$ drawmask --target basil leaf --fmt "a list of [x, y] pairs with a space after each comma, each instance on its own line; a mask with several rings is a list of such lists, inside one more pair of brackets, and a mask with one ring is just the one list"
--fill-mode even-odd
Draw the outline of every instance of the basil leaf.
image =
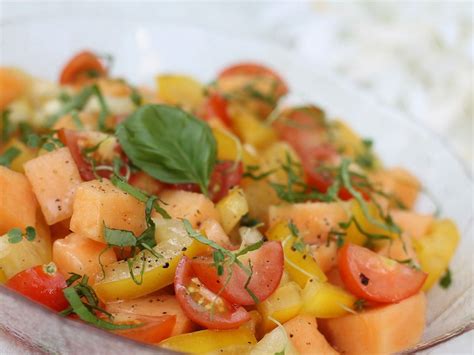
[[18, 228], [14, 228], [10, 230], [9, 230], [7, 234], [9, 243], [14, 244], [18, 243], [22, 241], [22, 233], [20, 229]]
[[2, 165], [8, 167], [9, 167], [14, 159], [21, 154], [21, 152], [18, 148], [14, 147], [10, 147], [1, 155], [0, 156], [0, 165]]
[[137, 239], [132, 232], [125, 230], [115, 229], [109, 228], [104, 225], [104, 236], [106, 241], [109, 245], [121, 247], [136, 246]]
[[203, 193], [207, 195], [210, 176], [216, 161], [216, 143], [211, 130], [207, 124], [182, 110], [172, 106], [147, 104], [141, 107], [121, 124], [117, 128], [116, 134], [123, 149], [127, 155], [135, 165], [160, 181], [171, 183], [195, 183], [199, 185]]

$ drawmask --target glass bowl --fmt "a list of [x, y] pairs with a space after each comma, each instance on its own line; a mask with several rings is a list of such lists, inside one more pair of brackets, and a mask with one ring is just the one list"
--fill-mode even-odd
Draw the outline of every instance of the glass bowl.
[[[246, 60], [262, 62], [276, 69], [289, 83], [292, 94], [286, 99], [291, 103], [312, 102], [322, 107], [333, 117], [343, 118], [365, 137], [374, 137], [376, 150], [387, 165], [402, 165], [416, 174], [435, 200], [441, 202], [443, 215], [454, 219], [462, 234], [462, 240], [451, 265], [454, 281], [448, 291], [435, 286], [428, 294], [427, 327], [422, 340], [411, 352], [427, 349], [467, 331], [473, 329], [472, 294], [473, 181], [468, 171], [450, 150], [445, 143], [424, 127], [390, 109], [381, 106], [352, 87], [306, 63], [300, 58], [281, 47], [249, 38], [238, 38], [198, 28], [120, 18], [96, 18], [92, 16], [86, 18], [72, 17], [53, 19], [34, 19], [2, 25], [0, 39], [0, 65], [14, 65], [25, 69], [35, 75], [55, 80], [61, 67], [70, 56], [79, 50], [87, 48], [115, 56], [113, 74], [125, 77], [135, 83], [152, 84], [154, 76], [160, 72], [188, 73], [204, 81], [210, 81], [219, 69], [231, 63]], [[0, 327], [19, 338], [36, 352], [69, 353], [112, 353], [125, 352], [142, 353], [171, 352], [138, 344], [81, 323], [62, 318], [0, 286]], [[432, 208], [428, 199], [421, 198], [419, 209], [426, 210]]]

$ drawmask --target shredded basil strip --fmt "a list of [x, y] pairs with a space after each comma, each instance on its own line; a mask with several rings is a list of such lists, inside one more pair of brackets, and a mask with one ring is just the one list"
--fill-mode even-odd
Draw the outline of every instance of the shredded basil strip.
[[99, 318], [95, 315], [85, 306], [77, 292], [75, 287], [71, 286], [64, 289], [63, 290], [64, 295], [71, 307], [73, 312], [78, 315], [80, 319], [88, 323], [96, 326], [103, 329], [110, 330], [119, 330], [136, 328], [141, 326], [144, 324], [116, 324], [105, 321]]
[[16, 147], [10, 147], [1, 155], [0, 156], [0, 165], [8, 167], [10, 166], [13, 160], [21, 154], [21, 151]]

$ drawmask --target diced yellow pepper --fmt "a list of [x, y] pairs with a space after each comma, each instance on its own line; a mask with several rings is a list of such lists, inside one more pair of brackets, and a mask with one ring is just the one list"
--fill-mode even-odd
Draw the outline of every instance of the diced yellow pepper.
[[224, 128], [219, 127], [211, 123], [212, 129], [213, 134], [217, 142], [217, 159], [222, 160], [241, 161], [245, 166], [254, 165], [258, 165], [258, 159], [254, 152], [253, 152], [240, 142], [239, 138], [229, 131]]
[[291, 281], [280, 287], [267, 299], [257, 305], [257, 309], [260, 313], [262, 317], [262, 321], [259, 327], [260, 334], [263, 335], [276, 327], [277, 325], [272, 319], [282, 323], [295, 317], [299, 312], [302, 306], [301, 289], [296, 282]]
[[272, 127], [265, 124], [249, 112], [239, 110], [235, 110], [232, 113], [233, 129], [242, 140], [243, 142], [251, 145], [258, 149], [264, 148], [276, 141], [277, 137], [275, 132]]
[[267, 238], [270, 240], [277, 240], [282, 241], [285, 260], [285, 269], [293, 281], [297, 282], [300, 287], [304, 289], [309, 279], [315, 279], [319, 281], [326, 281], [327, 277], [321, 269], [310, 252], [307, 250], [299, 251], [293, 247], [293, 242], [297, 240], [291, 233], [287, 222], [282, 221], [278, 223], [267, 232]]
[[221, 224], [225, 232], [228, 233], [235, 227], [243, 216], [248, 213], [248, 206], [247, 201], [243, 192], [241, 188], [233, 188], [224, 198], [217, 203], [216, 207], [220, 215]]
[[423, 287], [424, 292], [429, 290], [433, 285], [445, 272], [454, 254], [460, 239], [459, 231], [453, 221], [448, 219], [434, 221], [428, 233], [424, 237], [413, 239], [413, 245], [419, 261], [422, 270], [428, 273], [428, 276]]
[[10, 168], [15, 171], [22, 173], [24, 173], [23, 164], [32, 159], [36, 156], [33, 150], [28, 147], [22, 142], [16, 138], [13, 138], [5, 145], [4, 150], [13, 147], [19, 150], [19, 154], [11, 163]]
[[[146, 295], [169, 285], [173, 283], [176, 268], [183, 254], [191, 258], [195, 256], [203, 253], [207, 250], [205, 245], [186, 236], [185, 238], [171, 238], [161, 242], [153, 249], [164, 257], [158, 258], [151, 255], [148, 251], [144, 251], [136, 258], [136, 262], [132, 265], [135, 279], [142, 280], [142, 284], [138, 284], [134, 282], [130, 275], [129, 267], [126, 261], [119, 261], [105, 266], [105, 278], [101, 275], [97, 275], [97, 281], [93, 286], [95, 291], [100, 299], [105, 302], [123, 299], [131, 299]], [[145, 269], [142, 279], [140, 273], [142, 266], [142, 256], [146, 257], [145, 264]]]
[[169, 104], [178, 105], [193, 110], [197, 109], [203, 102], [205, 98], [204, 93], [204, 87], [192, 77], [181, 75], [161, 75], [156, 78], [156, 80], [158, 87], [158, 94], [159, 98]]
[[203, 330], [175, 336], [162, 341], [159, 345], [161, 347], [184, 353], [201, 354], [213, 352], [228, 353], [227, 349], [232, 348], [247, 347], [250, 345], [256, 344], [256, 339], [253, 333], [249, 328], [242, 327], [234, 330]]
[[306, 285], [302, 293], [303, 306], [301, 312], [303, 314], [309, 314], [317, 318], [333, 318], [341, 316], [349, 312], [353, 309], [356, 298], [342, 289], [327, 282], [322, 282], [315, 280], [311, 280]]

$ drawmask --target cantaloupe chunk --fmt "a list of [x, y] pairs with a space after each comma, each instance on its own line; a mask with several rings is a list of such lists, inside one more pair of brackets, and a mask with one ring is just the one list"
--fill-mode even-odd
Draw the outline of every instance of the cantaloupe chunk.
[[433, 216], [428, 214], [423, 214], [412, 211], [404, 210], [391, 210], [390, 214], [395, 224], [399, 226], [402, 230], [410, 236], [414, 238], [418, 238], [422, 237], [427, 234], [429, 229], [433, 222]]
[[129, 313], [137, 315], [151, 316], [176, 315], [176, 323], [173, 331], [172, 336], [190, 332], [196, 329], [196, 325], [186, 316], [175, 297], [171, 295], [161, 293], [157, 293], [151, 295], [132, 300], [128, 300], [116, 302], [107, 303], [106, 310], [112, 313]]
[[56, 240], [53, 244], [53, 260], [57, 266], [60, 272], [67, 276], [70, 273], [76, 273], [82, 275], [88, 275], [91, 281], [94, 280], [93, 276], [101, 272], [101, 268], [100, 263], [107, 265], [118, 260], [112, 248], [105, 251], [107, 245], [77, 234], [73, 233], [64, 238]]
[[313, 244], [325, 242], [331, 229], [338, 229], [339, 222], [346, 222], [349, 218], [348, 214], [341, 203], [330, 203], [314, 202], [312, 203], [300, 203], [291, 205], [271, 206], [269, 210], [269, 223], [271, 227], [278, 222], [291, 220], [298, 228], [301, 235], [304, 239], [306, 243]]
[[[165, 190], [160, 194], [160, 198], [164, 203], [162, 206], [172, 218], [181, 219], [187, 219], [194, 228], [201, 226], [202, 222], [208, 219], [213, 219], [220, 222], [219, 212], [216, 209], [213, 202], [203, 195], [198, 193], [180, 190]], [[159, 218], [161, 217], [158, 213], [154, 212], [153, 217]]]
[[326, 242], [318, 244], [311, 245], [311, 251], [314, 258], [323, 272], [326, 272], [334, 267], [337, 263], [337, 244], [335, 241], [331, 241], [328, 243]]
[[378, 242], [378, 246], [376, 250], [378, 254], [382, 255], [389, 258], [400, 261], [411, 259], [412, 261], [416, 263], [418, 259], [412, 244], [412, 239], [406, 234], [404, 233], [390, 241], [384, 240]]
[[296, 349], [301, 355], [308, 354], [338, 354], [338, 352], [331, 347], [324, 337], [318, 330], [318, 326], [315, 318], [308, 315], [300, 315], [283, 324], [290, 340]]
[[104, 241], [104, 225], [110, 228], [126, 230], [133, 232], [136, 236], [140, 235], [146, 228], [144, 204], [116, 187], [108, 179], [102, 179], [102, 181], [96, 180], [85, 182], [79, 185], [76, 192], [70, 226], [71, 231], [103, 243]]
[[394, 353], [408, 348], [416, 344], [421, 339], [425, 324], [426, 298], [422, 292], [404, 300], [399, 303], [371, 309], [357, 314], [351, 314], [338, 318], [318, 320], [320, 330], [334, 347], [345, 354], [359, 354], [364, 355], [369, 354]]
[[71, 217], [74, 196], [77, 188], [82, 181], [77, 167], [68, 148], [64, 147], [40, 156], [25, 163], [24, 167], [26, 176], [28, 177], [47, 223], [51, 225]]
[[[77, 117], [80, 121], [79, 123], [73, 118], [72, 114], [68, 114], [61, 117], [57, 120], [53, 127], [54, 130], [58, 130], [63, 128], [73, 130], [79, 130], [83, 128], [87, 130], [92, 130], [97, 129], [98, 123], [98, 119], [99, 115], [97, 113], [89, 112], [81, 111], [83, 112], [78, 113]], [[106, 126], [110, 126], [113, 122], [107, 122], [111, 120], [107, 118]]]
[[30, 80], [27, 74], [18, 69], [14, 68], [0, 67], [0, 110], [2, 110], [13, 101], [26, 93]]
[[220, 224], [216, 221], [212, 219], [207, 220], [203, 221], [200, 228], [203, 231], [207, 238], [222, 246], [226, 248], [230, 248], [231, 244], [230, 240], [228, 236], [225, 232]]
[[401, 168], [394, 168], [386, 170], [379, 170], [371, 176], [371, 180], [375, 186], [379, 188], [385, 193], [393, 196], [407, 208], [412, 209], [415, 202], [421, 189], [421, 184], [417, 178], [405, 169]]
[[13, 228], [19, 228], [24, 231], [27, 226], [35, 226], [36, 220], [36, 216], [37, 202], [27, 178], [22, 174], [14, 171], [0, 165], [0, 236], [6, 233]]

